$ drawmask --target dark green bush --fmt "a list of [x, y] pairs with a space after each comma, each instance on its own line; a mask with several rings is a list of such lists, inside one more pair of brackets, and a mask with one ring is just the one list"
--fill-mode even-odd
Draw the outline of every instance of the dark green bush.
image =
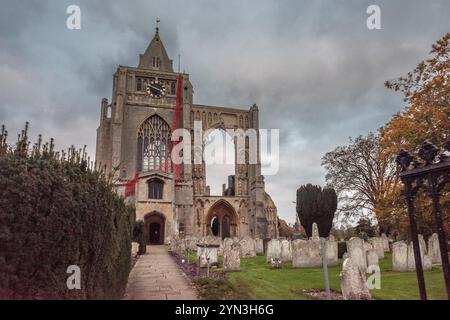
[[[0, 137], [0, 299], [114, 299], [121, 298], [125, 289], [130, 269], [131, 243], [131, 230], [130, 218], [134, 213], [134, 208], [125, 204], [124, 199], [115, 192], [113, 183], [104, 173], [93, 168], [84, 152], [71, 148], [68, 153], [57, 153], [53, 151], [53, 141], [41, 146], [41, 138], [33, 148], [29, 147], [26, 127], [15, 147], [9, 147], [6, 143], [6, 132], [3, 127]], [[78, 265], [81, 270], [81, 290], [68, 290], [66, 282], [69, 276], [66, 272], [69, 265]]]
[[338, 242], [338, 258], [342, 258], [345, 252], [346, 253], [347, 251], [347, 247], [346, 242], [342, 241]]
[[133, 241], [139, 243], [139, 247], [138, 254], [143, 256], [146, 252], [146, 241], [144, 231], [145, 225], [143, 221], [139, 220], [134, 224], [133, 235]]

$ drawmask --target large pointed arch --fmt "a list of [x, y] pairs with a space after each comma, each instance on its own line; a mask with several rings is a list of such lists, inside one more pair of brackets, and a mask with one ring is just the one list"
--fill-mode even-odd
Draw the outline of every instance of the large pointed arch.
[[137, 136], [137, 172], [146, 172], [154, 170], [171, 171], [171, 166], [169, 154], [169, 146], [171, 138], [171, 130], [169, 124], [159, 116], [155, 114], [145, 120], [138, 129]]
[[206, 217], [206, 225], [207, 235], [221, 237], [222, 239], [226, 238], [230, 238], [239, 236], [238, 223], [238, 217], [235, 210], [231, 204], [225, 200], [221, 199], [211, 206]]

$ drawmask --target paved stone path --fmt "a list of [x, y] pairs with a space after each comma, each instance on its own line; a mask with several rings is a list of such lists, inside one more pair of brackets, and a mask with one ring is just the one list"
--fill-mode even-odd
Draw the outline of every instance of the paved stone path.
[[197, 291], [189, 279], [182, 271], [168, 252], [166, 246], [149, 246], [147, 249], [147, 254], [140, 256], [135, 266], [131, 272], [129, 278], [126, 293], [124, 299], [127, 300], [197, 300]]

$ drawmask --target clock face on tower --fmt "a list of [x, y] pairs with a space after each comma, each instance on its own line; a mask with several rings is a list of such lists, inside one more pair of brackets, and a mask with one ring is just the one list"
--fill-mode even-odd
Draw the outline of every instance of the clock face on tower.
[[153, 98], [160, 98], [166, 95], [166, 89], [163, 83], [158, 81], [156, 78], [155, 80], [153, 80], [147, 85], [146, 92]]

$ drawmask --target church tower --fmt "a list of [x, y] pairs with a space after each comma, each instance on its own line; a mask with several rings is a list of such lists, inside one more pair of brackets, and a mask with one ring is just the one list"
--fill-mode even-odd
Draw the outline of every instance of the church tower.
[[[179, 74], [173, 71], [173, 64], [160, 37], [159, 22], [158, 19], [154, 36], [144, 53], [139, 56], [139, 63], [137, 67], [119, 66], [113, 77], [113, 89], [111, 102], [104, 98], [101, 103], [101, 118], [97, 133], [96, 162], [116, 178], [118, 192], [124, 194], [126, 183], [137, 174], [136, 194], [128, 199], [136, 205], [136, 220], [144, 220], [146, 237], [149, 244], [164, 244], [173, 236], [188, 236], [195, 237], [214, 236], [219, 238], [232, 237], [246, 237], [273, 238], [278, 236], [278, 224], [276, 208], [271, 198], [265, 191], [259, 156], [259, 133], [258, 137], [258, 160], [256, 164], [236, 164], [236, 173], [229, 178], [229, 184], [222, 196], [211, 196], [206, 181], [205, 163], [199, 164], [194, 163], [194, 154], [197, 150], [191, 149], [192, 163], [182, 163], [180, 176], [175, 180], [174, 168], [169, 154], [173, 129], [183, 128], [191, 134], [191, 142], [194, 138], [194, 126], [196, 121], [200, 121], [203, 132], [209, 129], [250, 129], [259, 130], [259, 110], [256, 105], [246, 110], [193, 104], [193, 88], [188, 74]], [[178, 87], [180, 102], [177, 110], [177, 95]]]

